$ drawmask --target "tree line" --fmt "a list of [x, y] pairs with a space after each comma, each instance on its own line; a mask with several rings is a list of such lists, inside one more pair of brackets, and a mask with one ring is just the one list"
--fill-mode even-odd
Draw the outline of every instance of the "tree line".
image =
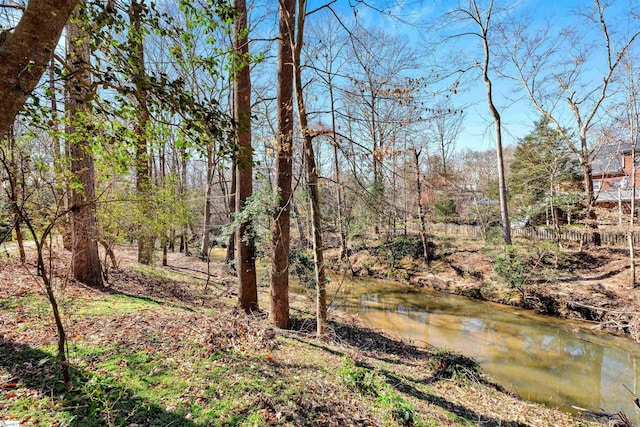
[[[426, 222], [458, 213], [453, 198], [468, 198], [471, 221], [501, 223], [505, 244], [511, 245], [510, 209], [528, 210], [542, 199], [561, 205], [559, 188], [568, 183], [579, 189], [594, 243], [599, 244], [591, 166], [603, 142], [637, 139], [637, 71], [634, 64], [639, 26], [633, 1], [608, 5], [595, 0], [564, 28], [553, 22], [530, 26], [531, 16], [521, 14], [509, 2], [462, 0], [448, 10], [411, 21], [388, 1], [378, 6], [362, 2], [342, 4], [338, 1], [309, 5], [306, 0], [283, 0], [278, 3], [196, 1], [34, 0], [0, 5], [0, 125], [5, 235], [14, 232], [24, 261], [23, 235], [26, 231], [35, 240], [39, 273], [59, 320], [46, 254], [54, 231], [71, 252], [73, 278], [91, 286], [102, 287], [111, 263], [116, 268], [115, 244], [135, 241], [140, 264], [153, 263], [157, 248], [166, 266], [168, 251], [176, 250], [208, 260], [213, 243], [223, 243], [239, 280], [238, 304], [246, 313], [258, 310], [256, 259], [270, 263], [270, 319], [278, 328], [290, 327], [288, 299], [291, 255], [301, 248], [312, 254], [319, 335], [326, 332], [327, 313], [324, 250], [329, 244], [339, 247], [339, 259], [348, 261], [349, 241], [368, 234], [392, 236], [414, 232], [420, 234], [426, 264], [431, 260]], [[484, 84], [495, 149], [486, 151], [455, 149], [460, 134], [473, 108], [461, 95], [477, 82]], [[517, 100], [539, 116], [531, 133], [513, 148], [503, 146], [504, 120], [512, 111], [506, 105]], [[411, 41], [384, 28], [392, 25], [412, 34]], [[64, 332], [60, 323], [61, 353], [64, 358]], [[99, 244], [108, 258], [100, 261]], [[373, 26], [363, 15], [380, 21]]]

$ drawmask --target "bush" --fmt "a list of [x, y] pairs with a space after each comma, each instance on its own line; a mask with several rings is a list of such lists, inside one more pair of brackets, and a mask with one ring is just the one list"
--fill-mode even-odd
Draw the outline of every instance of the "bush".
[[423, 257], [423, 247], [422, 240], [418, 237], [408, 237], [400, 236], [388, 240], [381, 244], [375, 251], [376, 256], [384, 258], [394, 265], [399, 261], [405, 257], [408, 256], [414, 259], [418, 259]]
[[494, 259], [493, 269], [503, 283], [507, 284], [511, 288], [519, 288], [527, 283], [526, 272], [527, 270], [525, 264], [517, 252], [517, 249], [513, 246], [506, 246], [502, 252], [497, 254]]
[[291, 248], [289, 255], [290, 273], [296, 277], [300, 283], [304, 285], [307, 288], [315, 289], [315, 267], [313, 259], [304, 252], [295, 248]]
[[434, 220], [437, 222], [455, 222], [459, 219], [454, 200], [450, 198], [442, 198], [433, 206]]

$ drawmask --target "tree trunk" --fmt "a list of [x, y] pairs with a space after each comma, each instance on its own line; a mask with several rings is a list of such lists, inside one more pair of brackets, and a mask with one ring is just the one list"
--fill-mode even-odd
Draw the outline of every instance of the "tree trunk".
[[[66, 333], [62, 321], [62, 316], [61, 316], [50, 278], [49, 272], [47, 272], [43, 256], [43, 248], [40, 242], [36, 242], [38, 255], [37, 259], [39, 275], [44, 284], [48, 299], [51, 306], [58, 335], [57, 349], [58, 351], [57, 357], [60, 364], [62, 373], [65, 390], [71, 390], [71, 382], [67, 357], [66, 356]], [[46, 236], [42, 238], [45, 240]]]
[[421, 239], [423, 246], [423, 254], [425, 263], [429, 264], [433, 257], [427, 235], [427, 231], [424, 208], [422, 201], [422, 185], [419, 158], [421, 151], [414, 148], [413, 150], [414, 158], [414, 163], [416, 171], [416, 183], [418, 202], [418, 213], [421, 229]]
[[[59, 128], [60, 124], [58, 114], [57, 90], [55, 84], [54, 61], [52, 58], [49, 67], [49, 84], [51, 112], [50, 129], [53, 146], [54, 168], [59, 177], [64, 177], [62, 173], [68, 170], [67, 158], [63, 156]], [[63, 243], [63, 248], [72, 250], [71, 233], [68, 229], [70, 224], [67, 218], [70, 214], [66, 213], [60, 223], [58, 228], [61, 232]], [[59, 185], [54, 190], [57, 211], [63, 210], [68, 208], [68, 191], [65, 195], [64, 187]], [[63, 182], [67, 183], [67, 179], [61, 178]]]
[[289, 286], [290, 217], [290, 209], [292, 193], [292, 172], [293, 130], [294, 126], [293, 113], [293, 53], [295, 12], [296, 6], [295, 0], [281, 0], [279, 10], [278, 64], [277, 95], [278, 123], [275, 202], [276, 206], [272, 228], [271, 306], [270, 311], [271, 320], [276, 327], [287, 329], [290, 325], [289, 302], [288, 290]]
[[[493, 101], [492, 86], [492, 82], [488, 74], [490, 59], [490, 55], [487, 32], [488, 28], [482, 27], [482, 37], [484, 52], [483, 73], [483, 77], [487, 90], [487, 100], [489, 109], [494, 121], [496, 136], [496, 151], [498, 172], [499, 190], [500, 205], [504, 242], [508, 245], [512, 244], [509, 216], [507, 203], [506, 184], [504, 169], [503, 149], [502, 144], [501, 119], [500, 115]], [[488, 11], [487, 26], [492, 11]]]
[[295, 218], [299, 236], [301, 247], [305, 248], [305, 249], [309, 248], [309, 241], [305, 232], [305, 228], [296, 202], [292, 198], [291, 204], [291, 208]]
[[211, 199], [213, 184], [214, 172], [213, 149], [210, 143], [207, 147], [207, 167], [206, 174], [207, 180], [206, 184], [204, 212], [202, 236], [200, 255], [205, 260], [209, 261], [210, 247], [211, 210]]
[[585, 184], [585, 195], [587, 203], [586, 210], [587, 225], [589, 230], [590, 238], [590, 243], [596, 246], [601, 246], [601, 236], [599, 232], [597, 215], [594, 208], [595, 198], [595, 193], [593, 187], [592, 170], [591, 163], [587, 161], [583, 161], [582, 163], [584, 186]]
[[636, 164], [637, 152], [637, 134], [636, 123], [638, 116], [636, 97], [636, 91], [632, 91], [629, 109], [629, 130], [632, 143], [631, 152], [631, 159], [632, 171], [630, 181], [630, 187], [631, 191], [629, 227], [628, 237], [629, 253], [630, 275], [630, 288], [636, 288], [636, 274], [634, 238], [634, 229], [636, 202], [636, 186], [637, 168]]
[[[105, 255], [111, 262], [112, 268], [117, 269], [117, 260], [113, 251], [112, 247], [106, 241], [102, 240], [98, 241], [103, 247], [105, 251]], [[105, 260], [105, 269], [108, 269], [108, 264]]]
[[71, 70], [69, 79], [66, 86], [66, 100], [65, 107], [68, 118], [68, 124], [66, 129], [67, 141], [70, 147], [71, 171], [77, 178], [80, 188], [74, 187], [71, 197], [72, 203], [71, 210], [73, 214], [72, 223], [73, 234], [72, 241], [72, 267], [74, 279], [91, 286], [99, 287], [103, 285], [102, 273], [96, 238], [97, 234], [95, 196], [95, 168], [92, 156], [89, 129], [91, 123], [87, 122], [89, 110], [89, 94], [91, 79], [89, 68], [90, 58], [88, 38], [81, 26], [86, 20], [83, 7], [74, 11], [74, 20], [68, 24], [66, 41], [67, 63]]
[[2, 104], [0, 111], [0, 135], [6, 134], [18, 113], [41, 78], [53, 54], [63, 29], [79, 0], [31, 0], [26, 3], [26, 7], [19, 23], [12, 32], [1, 34], [5, 37], [0, 37], [0, 97]]
[[[250, 68], [248, 64], [236, 64], [236, 83], [234, 87], [235, 118], [238, 125], [237, 133], [238, 143], [238, 150], [236, 154], [236, 212], [240, 213], [245, 209], [245, 205], [252, 194], [253, 189], [252, 182], [253, 178], [252, 173], [253, 152], [251, 134], [251, 91]], [[239, 286], [238, 303], [241, 309], [248, 313], [258, 310], [257, 287], [255, 264], [255, 251], [253, 239], [249, 232], [252, 226], [251, 221], [247, 220], [240, 225], [235, 239], [237, 258], [237, 270]], [[244, 62], [249, 54], [247, 31], [248, 30], [246, 0], [235, 0], [237, 15], [235, 22], [234, 40], [236, 55]]]
[[[234, 216], [236, 211], [237, 173], [235, 154], [232, 160], [231, 173], [231, 188], [228, 196], [229, 212], [230, 216], [229, 219], [231, 223], [234, 219]], [[234, 231], [229, 237], [227, 244], [226, 252], [225, 257], [225, 264], [231, 265], [235, 258], [235, 237], [236, 233]]]
[[328, 84], [329, 93], [332, 128], [333, 158], [335, 173], [337, 213], [339, 229], [340, 249], [339, 259], [342, 260], [348, 258], [347, 242], [343, 214], [343, 210], [342, 189], [340, 168], [338, 152], [338, 143], [336, 131], [335, 102], [332, 81], [332, 77], [330, 74]]
[[136, 155], [135, 159], [136, 177], [136, 189], [141, 214], [138, 241], [138, 262], [147, 265], [153, 262], [154, 237], [149, 222], [152, 218], [150, 194], [151, 190], [151, 178], [147, 138], [147, 128], [150, 117], [147, 104], [146, 78], [144, 44], [144, 31], [142, 27], [142, 12], [144, 5], [137, 1], [132, 1], [128, 12], [131, 24], [129, 35], [135, 50], [131, 52], [130, 61], [132, 77], [136, 90], [134, 95], [138, 105], [137, 118], [134, 128], [136, 139]]
[[9, 192], [8, 192], [12, 209], [14, 226], [13, 226], [16, 236], [16, 241], [18, 245], [20, 261], [23, 265], [26, 261], [26, 254], [24, 246], [23, 235], [21, 225], [21, 218], [19, 200], [19, 188], [23, 188], [24, 184], [23, 182], [18, 182], [18, 180], [22, 175], [16, 162], [16, 155], [17, 151], [15, 134], [13, 125], [11, 126], [7, 134], [9, 152], [10, 160], [9, 158], [8, 168]]
[[303, 135], [307, 183], [309, 190], [311, 220], [311, 228], [313, 239], [314, 267], [316, 286], [316, 304], [317, 336], [326, 335], [327, 326], [326, 278], [324, 264], [321, 225], [321, 213], [318, 189], [318, 176], [312, 138], [308, 124], [301, 74], [301, 52], [303, 44], [306, 6], [306, 0], [298, 0], [298, 12], [296, 32], [296, 40], [293, 58], [297, 107], [301, 130]]

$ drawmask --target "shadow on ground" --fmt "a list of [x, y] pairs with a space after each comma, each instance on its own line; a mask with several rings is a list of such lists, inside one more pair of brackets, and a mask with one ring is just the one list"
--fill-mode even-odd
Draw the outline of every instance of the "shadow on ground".
[[58, 364], [51, 353], [6, 340], [0, 340], [0, 369], [11, 375], [11, 382], [17, 383], [17, 387], [24, 387], [50, 397], [58, 403], [49, 411], [56, 412], [66, 412], [69, 426], [86, 427], [109, 425], [124, 425], [190, 427], [197, 425], [188, 420], [181, 414], [169, 412], [164, 408], [148, 400], [135, 395], [131, 391], [115, 385], [109, 379], [96, 374], [73, 368], [71, 370], [73, 389], [69, 392], [65, 392]]

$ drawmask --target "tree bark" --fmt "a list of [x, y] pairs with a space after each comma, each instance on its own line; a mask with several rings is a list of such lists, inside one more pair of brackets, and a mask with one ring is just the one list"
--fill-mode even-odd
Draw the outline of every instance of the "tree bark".
[[[231, 173], [231, 188], [228, 196], [229, 212], [230, 216], [229, 218], [230, 222], [233, 221], [236, 210], [237, 175], [236, 160], [235, 161], [235, 154], [232, 160]], [[230, 266], [235, 259], [235, 237], [236, 233], [235, 232], [230, 235], [227, 243], [227, 247], [225, 255], [225, 263]]]
[[4, 135], [13, 123], [16, 116], [41, 78], [52, 56], [63, 29], [79, 0], [29, 0], [19, 23], [13, 31], [7, 34], [4, 43], [0, 43], [0, 98], [3, 103], [0, 113], [0, 135]]
[[296, 97], [299, 121], [303, 136], [306, 171], [306, 179], [309, 190], [310, 210], [312, 219], [311, 228], [313, 239], [314, 267], [316, 286], [316, 304], [317, 336], [326, 335], [327, 329], [326, 275], [324, 265], [321, 225], [321, 213], [318, 189], [318, 176], [312, 138], [308, 124], [301, 74], [301, 51], [303, 47], [306, 4], [306, 0], [298, 0], [298, 11], [295, 48], [293, 54]]
[[295, 13], [296, 5], [295, 0], [282, 0], [279, 7], [278, 68], [277, 102], [278, 114], [278, 123], [275, 202], [276, 206], [272, 228], [271, 306], [270, 311], [271, 320], [276, 327], [283, 328], [288, 328], [290, 324], [289, 303], [289, 297], [288, 293], [289, 283], [290, 221], [290, 211], [292, 192], [292, 172], [293, 130], [294, 126], [293, 115], [293, 53]]
[[73, 188], [71, 197], [72, 225], [72, 268], [74, 279], [91, 286], [99, 287], [103, 285], [102, 273], [96, 238], [97, 234], [95, 196], [95, 168], [91, 150], [90, 131], [92, 125], [88, 118], [90, 111], [90, 92], [91, 76], [89, 71], [90, 55], [88, 38], [81, 26], [86, 20], [82, 7], [74, 12], [74, 20], [68, 24], [66, 42], [68, 68], [72, 69], [66, 87], [66, 101], [65, 106], [68, 122], [65, 132], [70, 149], [71, 163], [71, 170], [80, 185]]
[[418, 200], [418, 213], [421, 229], [421, 239], [423, 246], [423, 254], [425, 263], [429, 264], [433, 257], [427, 235], [427, 231], [424, 208], [422, 201], [422, 185], [420, 167], [419, 158], [421, 150], [413, 149], [414, 159], [414, 163], [416, 171], [416, 185]]
[[343, 260], [348, 258], [347, 241], [343, 215], [343, 206], [342, 189], [340, 168], [338, 151], [338, 141], [336, 133], [335, 101], [332, 82], [332, 76], [329, 74], [328, 81], [328, 86], [331, 111], [332, 134], [333, 152], [333, 158], [335, 173], [336, 196], [338, 223], [339, 227], [340, 249], [339, 259]]
[[512, 245], [509, 215], [508, 212], [504, 166], [502, 140], [501, 117], [493, 101], [493, 92], [492, 82], [488, 74], [490, 59], [490, 55], [488, 35], [488, 31], [492, 14], [493, 0], [491, 3], [487, 12], [486, 20], [482, 19], [476, 0], [473, 0], [474, 13], [477, 18], [477, 22], [480, 26], [484, 52], [484, 60], [482, 64], [483, 76], [483, 80], [487, 89], [487, 100], [489, 109], [494, 121], [496, 136], [496, 151], [498, 172], [499, 190], [500, 206], [504, 240], [507, 245]]
[[[234, 37], [236, 58], [240, 59], [236, 65], [236, 82], [234, 89], [235, 118], [237, 123], [238, 150], [236, 154], [236, 212], [241, 214], [253, 190], [252, 182], [253, 176], [253, 154], [251, 134], [251, 85], [249, 64], [244, 62], [248, 59], [247, 17], [246, 0], [235, 0], [237, 15], [235, 23], [235, 33]], [[241, 309], [248, 313], [258, 310], [257, 287], [255, 264], [255, 251], [253, 239], [248, 233], [251, 228], [251, 221], [247, 220], [240, 225], [235, 238], [237, 258], [237, 270], [239, 286], [238, 303]]]
[[601, 236], [599, 231], [597, 214], [594, 208], [594, 205], [596, 197], [593, 187], [592, 169], [591, 162], [586, 159], [582, 161], [583, 177], [585, 189], [585, 196], [587, 204], [586, 209], [586, 220], [590, 235], [590, 242], [595, 246], [601, 246]]
[[10, 158], [8, 164], [8, 171], [9, 188], [8, 195], [10, 198], [14, 222], [14, 229], [16, 236], [16, 241], [18, 245], [20, 261], [23, 265], [26, 261], [26, 255], [22, 230], [21, 225], [22, 219], [20, 214], [19, 195], [19, 188], [24, 186], [23, 182], [18, 183], [18, 177], [22, 176], [21, 172], [18, 167], [16, 160], [16, 155], [17, 151], [15, 134], [13, 125], [11, 126], [7, 135], [9, 147], [9, 154]]
[[136, 191], [139, 199], [141, 216], [138, 234], [138, 262], [147, 265], [152, 263], [153, 259], [154, 241], [155, 239], [148, 223], [152, 218], [150, 194], [152, 184], [149, 163], [149, 158], [147, 138], [147, 129], [150, 116], [147, 103], [145, 60], [144, 43], [144, 33], [142, 27], [142, 18], [141, 13], [144, 6], [141, 2], [133, 1], [130, 6], [129, 15], [131, 26], [128, 37], [133, 41], [134, 49], [130, 56], [131, 74], [136, 91], [134, 95], [138, 105], [137, 118], [134, 128], [136, 143], [135, 167], [136, 171]]
[[209, 261], [210, 245], [211, 212], [211, 200], [214, 172], [213, 149], [210, 143], [207, 147], [207, 161], [206, 180], [205, 201], [204, 212], [202, 236], [200, 254], [203, 259]]

